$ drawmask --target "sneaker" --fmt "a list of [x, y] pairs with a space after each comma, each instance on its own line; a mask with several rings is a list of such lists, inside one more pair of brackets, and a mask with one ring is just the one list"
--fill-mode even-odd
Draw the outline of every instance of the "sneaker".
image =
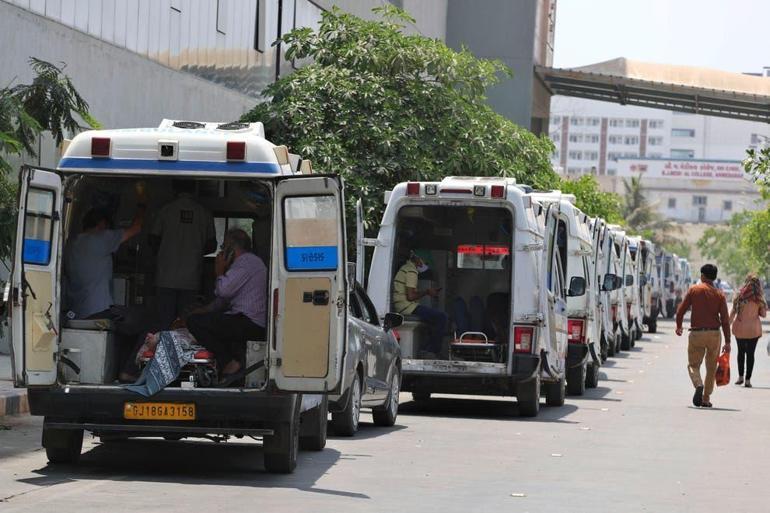
[[696, 387], [694, 395], [692, 401], [694, 406], [699, 407], [702, 405], [703, 397], [704, 387], [705, 386], [701, 385]]
[[735, 385], [740, 385], [744, 384], [744, 380], [743, 376], [739, 376], [738, 380], [735, 383]]
[[749, 379], [746, 379], [745, 382], [745, 387], [748, 388], [752, 388], [752, 385]]

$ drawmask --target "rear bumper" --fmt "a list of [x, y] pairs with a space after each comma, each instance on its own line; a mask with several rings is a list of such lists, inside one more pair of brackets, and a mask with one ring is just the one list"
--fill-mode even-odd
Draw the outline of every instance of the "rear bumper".
[[581, 344], [572, 343], [568, 344], [567, 359], [567, 367], [570, 368], [578, 367], [584, 364], [588, 359], [590, 355], [588, 344]]
[[[47, 425], [64, 429], [86, 429], [95, 433], [114, 432], [145, 434], [153, 433], [222, 434], [270, 434], [276, 426], [290, 421], [296, 405], [301, 398], [299, 394], [233, 390], [164, 390], [149, 399], [117, 387], [71, 387], [67, 389], [29, 389], [30, 412], [34, 415], [45, 416]], [[122, 418], [126, 401], [144, 402], [194, 403], [197, 417], [191, 421], [161, 421], [129, 420]]]
[[504, 364], [482, 364], [478, 362], [442, 362], [430, 360], [405, 360], [402, 364], [402, 390], [415, 392], [486, 395], [515, 395], [516, 385], [536, 378], [540, 372], [541, 358], [538, 354], [513, 355], [510, 373]]

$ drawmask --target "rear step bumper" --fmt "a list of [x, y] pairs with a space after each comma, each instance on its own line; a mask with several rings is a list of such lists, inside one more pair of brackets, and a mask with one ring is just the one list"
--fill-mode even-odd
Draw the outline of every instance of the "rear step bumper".
[[[70, 387], [47, 389], [29, 389], [28, 394], [31, 414], [46, 417], [46, 425], [63, 429], [84, 429], [97, 432], [174, 433], [269, 435], [276, 426], [291, 419], [299, 395], [290, 393], [272, 393], [257, 391], [225, 390], [164, 390], [149, 399], [120, 388], [104, 387], [92, 388]], [[191, 421], [167, 421], [127, 420], [122, 417], [126, 401], [139, 402], [195, 403], [196, 419]]]

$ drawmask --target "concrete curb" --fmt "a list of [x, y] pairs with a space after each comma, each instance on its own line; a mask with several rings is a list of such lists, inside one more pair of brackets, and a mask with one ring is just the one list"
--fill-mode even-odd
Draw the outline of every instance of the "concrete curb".
[[29, 407], [26, 390], [22, 389], [11, 389], [9, 390], [0, 390], [0, 419], [6, 415], [29, 414]]

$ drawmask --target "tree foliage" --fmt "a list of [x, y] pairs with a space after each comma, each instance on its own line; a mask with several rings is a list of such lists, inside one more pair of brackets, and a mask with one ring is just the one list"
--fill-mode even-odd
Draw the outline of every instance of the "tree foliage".
[[[669, 251], [673, 251], [679, 254], [685, 253], [689, 254], [689, 248], [675, 236], [680, 230], [669, 220], [664, 218], [656, 209], [656, 205], [649, 201], [640, 178], [632, 177], [631, 180], [623, 180], [624, 192], [621, 211], [626, 225], [632, 232], [637, 233], [651, 240], [658, 245], [669, 246]], [[674, 251], [671, 247], [678, 244], [678, 251]]]
[[717, 262], [721, 271], [734, 280], [741, 279], [750, 272], [763, 272], [762, 266], [758, 265], [750, 249], [750, 244], [745, 238], [747, 228], [753, 221], [756, 213], [749, 211], [744, 211], [733, 215], [726, 226], [719, 226], [709, 227], [704, 233], [697, 245], [702, 255]]
[[574, 180], [563, 180], [559, 186], [562, 192], [576, 195], [576, 206], [583, 212], [592, 217], [602, 217], [610, 223], [619, 224], [623, 222], [623, 218], [621, 210], [621, 199], [617, 194], [608, 192], [601, 191], [598, 183], [596, 179], [593, 175], [583, 175], [579, 178]]
[[9, 175], [14, 171], [8, 159], [8, 155], [35, 157], [38, 138], [42, 132], [49, 132], [58, 144], [70, 133], [76, 133], [81, 129], [78, 118], [94, 129], [100, 125], [90, 114], [88, 104], [77, 91], [69, 78], [63, 72], [65, 65], [59, 66], [31, 57], [30, 64], [36, 75], [30, 84], [9, 85], [0, 89], [0, 261], [6, 261], [11, 257], [16, 219], [15, 207], [16, 201], [16, 185]]
[[286, 59], [313, 62], [267, 86], [263, 93], [267, 101], [260, 103], [244, 116], [244, 120], [264, 122], [268, 137], [312, 160], [317, 171], [341, 174], [346, 178], [348, 205], [362, 197], [368, 227], [378, 223], [381, 214], [383, 193], [399, 182], [410, 180], [438, 180], [449, 175], [507, 176], [539, 188], [553, 188], [559, 183], [550, 163], [553, 146], [548, 138], [536, 136], [494, 112], [486, 102], [485, 90], [512, 72], [500, 62], [477, 58], [466, 50], [454, 51], [440, 41], [402, 32], [405, 24], [415, 22], [401, 10], [389, 6], [375, 9], [381, 20], [367, 21], [334, 9], [324, 12], [318, 29], [303, 28], [294, 30], [282, 38], [281, 43], [287, 46]]

